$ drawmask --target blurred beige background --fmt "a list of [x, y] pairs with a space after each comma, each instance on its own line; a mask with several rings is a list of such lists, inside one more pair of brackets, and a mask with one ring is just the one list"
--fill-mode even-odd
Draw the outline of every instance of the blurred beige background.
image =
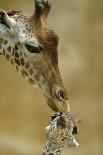
[[[59, 64], [64, 84], [70, 96], [70, 103], [73, 115], [80, 117], [82, 121], [80, 125], [80, 131], [77, 137], [76, 137], [81, 146], [77, 149], [72, 149], [64, 151], [63, 155], [103, 155], [103, 0], [51, 0], [53, 4], [52, 10], [49, 19], [49, 26], [56, 31], [60, 38], [59, 51]], [[50, 118], [48, 117], [51, 115], [51, 111], [47, 105], [44, 98], [41, 93], [33, 89], [15, 70], [3, 57], [0, 57], [0, 155], [41, 155], [43, 148], [45, 140], [45, 133], [44, 129], [48, 124]], [[33, 4], [33, 0], [0, 0], [0, 8], [7, 10], [22, 10], [28, 14], [32, 14], [34, 8]]]

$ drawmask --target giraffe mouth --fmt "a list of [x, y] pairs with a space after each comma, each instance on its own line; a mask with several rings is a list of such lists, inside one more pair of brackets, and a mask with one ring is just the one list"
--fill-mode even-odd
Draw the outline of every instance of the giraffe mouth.
[[54, 104], [57, 110], [58, 108], [58, 111], [63, 113], [68, 114], [68, 113], [70, 110], [69, 106], [67, 93], [63, 86], [64, 85], [62, 85], [58, 83], [57, 84], [53, 84], [52, 87], [51, 94], [51, 98], [52, 102], [51, 102], [54, 107]]
[[55, 91], [55, 90], [52, 89], [52, 91], [48, 92], [48, 88], [47, 90], [45, 89], [44, 97], [45, 96], [47, 100], [47, 103], [52, 110], [56, 112], [59, 112], [67, 114], [71, 111], [70, 110], [67, 96], [64, 95], [64, 91], [63, 93], [60, 94], [62, 95], [58, 94], [57, 96], [56, 92], [57, 94], [57, 91], [59, 92], [59, 93], [63, 91], [58, 91], [59, 90]]
[[70, 112], [70, 108], [68, 102], [69, 101], [62, 103], [64, 102], [56, 101], [56, 102], [52, 100], [54, 99], [51, 99], [47, 98], [47, 102], [49, 106], [53, 111], [58, 112], [64, 113], [67, 114]]

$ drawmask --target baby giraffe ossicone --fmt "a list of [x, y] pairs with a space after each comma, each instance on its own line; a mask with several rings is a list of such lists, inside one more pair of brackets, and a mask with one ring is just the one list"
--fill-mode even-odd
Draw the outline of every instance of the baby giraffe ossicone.
[[34, 0], [35, 2], [35, 11], [33, 15], [31, 16], [26, 15], [20, 11], [15, 11], [5, 12], [4, 10], [0, 10], [0, 55], [1, 55], [5, 56], [8, 61], [13, 65], [15, 66], [17, 71], [34, 87], [39, 88], [43, 93], [47, 100], [48, 105], [56, 112], [60, 111], [64, 113], [68, 113], [69, 111], [68, 97], [62, 81], [58, 65], [58, 54], [57, 49], [59, 40], [57, 35], [51, 30], [50, 31], [47, 27], [47, 18], [51, 7], [48, 1], [49, 0]]

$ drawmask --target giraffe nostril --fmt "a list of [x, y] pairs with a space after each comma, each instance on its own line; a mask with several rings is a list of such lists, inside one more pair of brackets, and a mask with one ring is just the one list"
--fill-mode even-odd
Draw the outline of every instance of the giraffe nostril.
[[68, 100], [67, 94], [62, 90], [60, 90], [57, 92], [57, 96], [59, 100]]

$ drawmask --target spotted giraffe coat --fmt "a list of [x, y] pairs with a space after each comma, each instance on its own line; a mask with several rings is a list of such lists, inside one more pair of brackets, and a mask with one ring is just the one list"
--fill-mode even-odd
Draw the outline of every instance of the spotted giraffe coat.
[[45, 151], [44, 155], [59, 155], [61, 154], [64, 147], [65, 146], [67, 146], [67, 148], [77, 147], [79, 145], [76, 141], [73, 134], [73, 123], [70, 118], [66, 117], [64, 121], [63, 118], [63, 117], [59, 116], [57, 117], [52, 121], [51, 122], [49, 126], [47, 127], [46, 128], [46, 142], [44, 150], [44, 153]]

